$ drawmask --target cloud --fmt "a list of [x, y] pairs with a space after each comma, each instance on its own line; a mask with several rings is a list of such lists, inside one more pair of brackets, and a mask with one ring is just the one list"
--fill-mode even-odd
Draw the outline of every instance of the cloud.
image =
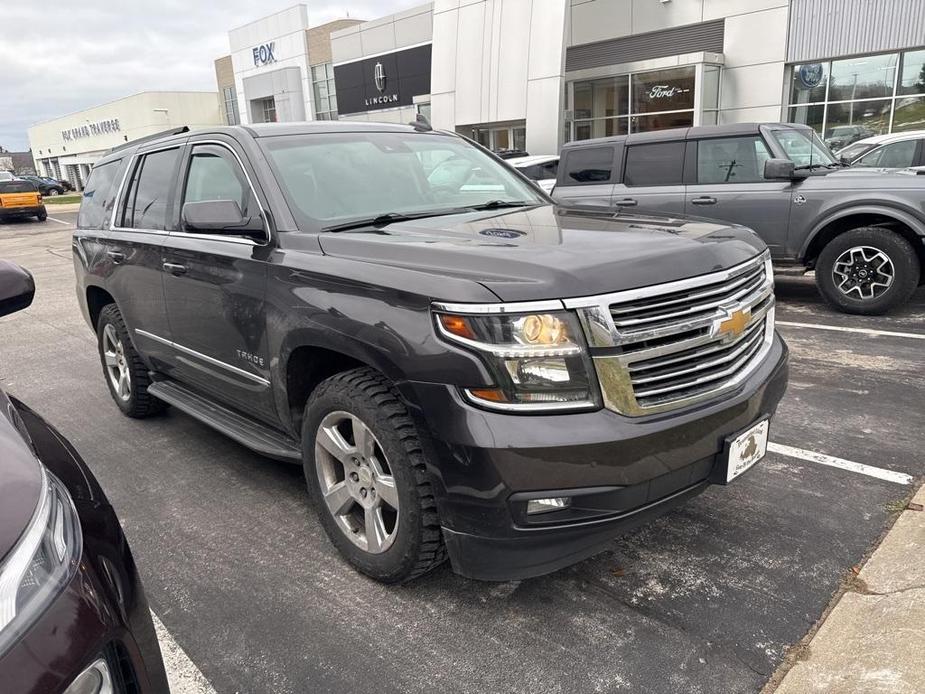
[[[31, 125], [146, 90], [216, 90], [213, 60], [229, 53], [227, 30], [290, 6], [295, 2], [255, 3], [251, 0], [228, 0], [204, 2], [193, 0], [157, 0], [151, 3], [134, 0], [82, 0], [78, 4], [61, 5], [3, 2], [0, 50], [0, 146], [14, 151], [28, 149], [27, 129]], [[308, 3], [311, 26], [345, 16], [361, 19], [372, 19], [420, 4], [421, 0], [318, 0]]]

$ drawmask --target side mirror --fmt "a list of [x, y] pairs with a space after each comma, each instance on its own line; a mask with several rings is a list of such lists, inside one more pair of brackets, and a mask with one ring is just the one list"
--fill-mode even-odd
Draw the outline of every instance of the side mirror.
[[8, 315], [26, 308], [32, 303], [35, 291], [35, 284], [31, 273], [17, 265], [8, 261], [0, 260], [0, 316]]
[[803, 171], [796, 171], [794, 163], [791, 160], [782, 158], [771, 158], [765, 161], [763, 174], [765, 179], [772, 180], [792, 180], [806, 177]]
[[258, 215], [251, 217], [245, 217], [236, 201], [230, 200], [208, 200], [210, 201], [190, 202], [184, 204], [181, 217], [184, 229], [191, 231], [247, 236], [265, 238], [263, 219]]

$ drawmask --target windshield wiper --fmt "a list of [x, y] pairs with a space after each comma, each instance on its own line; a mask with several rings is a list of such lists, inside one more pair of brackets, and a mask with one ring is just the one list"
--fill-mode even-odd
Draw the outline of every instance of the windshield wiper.
[[486, 210], [506, 208], [532, 206], [538, 204], [537, 202], [523, 201], [492, 200], [482, 204], [467, 206], [467, 209], [476, 210]]
[[448, 210], [438, 210], [421, 213], [404, 213], [392, 212], [386, 213], [373, 217], [354, 220], [338, 224], [322, 227], [322, 231], [327, 232], [336, 232], [369, 227], [382, 228], [394, 222], [406, 221], [429, 217], [442, 216], [448, 214]]
[[809, 164], [794, 166], [794, 170], [813, 170], [819, 168], [827, 168], [831, 166], [830, 164], [816, 163]]

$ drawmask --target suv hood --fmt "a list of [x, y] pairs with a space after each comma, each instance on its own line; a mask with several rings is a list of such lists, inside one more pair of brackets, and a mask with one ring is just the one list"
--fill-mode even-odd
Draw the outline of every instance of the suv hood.
[[[443, 216], [390, 224], [382, 229], [320, 234], [320, 242], [325, 254], [474, 280], [485, 286], [503, 301], [524, 301], [584, 296], [640, 287], [700, 275], [730, 267], [755, 256], [766, 246], [749, 228], [690, 217], [669, 217], [620, 212], [594, 207], [542, 205], [538, 207]], [[450, 296], [441, 296], [434, 299], [455, 300]]]
[[822, 190], [867, 190], [871, 189], [906, 190], [917, 190], [925, 195], [925, 175], [917, 175], [914, 171], [907, 169], [892, 169], [860, 167], [835, 170], [822, 175], [811, 176], [800, 183], [800, 187]]
[[24, 427], [14, 406], [4, 392], [0, 389], [0, 564], [14, 546], [32, 518], [39, 500], [41, 485], [41, 473], [40, 464], [33, 451]]

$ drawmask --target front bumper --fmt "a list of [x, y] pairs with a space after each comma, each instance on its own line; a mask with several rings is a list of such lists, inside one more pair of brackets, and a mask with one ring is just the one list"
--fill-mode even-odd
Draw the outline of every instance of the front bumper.
[[[410, 383], [424, 423], [431, 435], [433, 467], [430, 471], [436, 487], [443, 532], [453, 567], [461, 575], [486, 580], [511, 580], [544, 574], [584, 559], [602, 550], [613, 537], [670, 509], [706, 489], [727, 437], [774, 413], [787, 387], [788, 349], [777, 334], [763, 363], [734, 391], [717, 400], [666, 413], [630, 418], [606, 410], [560, 415], [508, 415], [480, 410], [464, 402], [455, 389], [433, 384]], [[573, 508], [529, 517], [523, 512], [526, 498], [577, 494]]]

